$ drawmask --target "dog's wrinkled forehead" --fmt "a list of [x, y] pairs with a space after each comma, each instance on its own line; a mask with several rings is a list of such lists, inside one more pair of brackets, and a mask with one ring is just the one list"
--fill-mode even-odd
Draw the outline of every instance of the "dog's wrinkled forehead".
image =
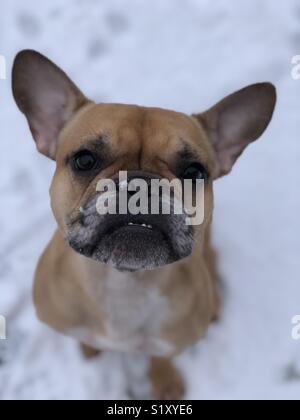
[[82, 149], [99, 147], [107, 159], [114, 161], [118, 158], [123, 164], [123, 169], [129, 170], [136, 169], [141, 169], [161, 172], [162, 168], [167, 167], [172, 172], [172, 164], [175, 165], [175, 160], [180, 154], [184, 157], [184, 151], [210, 168], [213, 164], [212, 151], [205, 134], [200, 125], [193, 119], [183, 114], [165, 110], [127, 105], [101, 105], [89, 104], [76, 115], [61, 133], [57, 155], [57, 165], [63, 164], [67, 157]]

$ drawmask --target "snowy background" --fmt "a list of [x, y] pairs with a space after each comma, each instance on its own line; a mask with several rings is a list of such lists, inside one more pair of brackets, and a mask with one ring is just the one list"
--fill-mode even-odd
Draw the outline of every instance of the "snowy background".
[[172, 0], [54, 0], [50, 2], [11, 0], [2, 0], [0, 19], [0, 53], [7, 58], [8, 81], [0, 81], [0, 132], [1, 136], [0, 172], [1, 215], [0, 222], [0, 313], [8, 319], [8, 340], [0, 342], [0, 399], [94, 399], [133, 398], [131, 382], [141, 373], [132, 369], [130, 357], [108, 354], [90, 363], [83, 360], [74, 341], [60, 336], [37, 322], [31, 300], [32, 279], [37, 260], [55, 228], [49, 205], [48, 190], [54, 165], [37, 154], [24, 119], [17, 110], [11, 95], [9, 74], [15, 53], [24, 48], [34, 48], [49, 56], [67, 71], [76, 82], [90, 97], [104, 101], [133, 103], [166, 107], [189, 113], [204, 110], [226, 95], [248, 84], [263, 81], [272, 81], [278, 87], [279, 101], [273, 123], [264, 138], [249, 149], [237, 165], [232, 175], [216, 184], [215, 243], [220, 253], [220, 269], [224, 283], [222, 316], [220, 322], [211, 328], [207, 338], [177, 360], [187, 382], [187, 399], [300, 399], [300, 343], [291, 339], [291, 318], [300, 312], [300, 241], [299, 222], [300, 206], [299, 183], [300, 141], [299, 137], [300, 83], [291, 78], [291, 58], [300, 52], [300, 0], [287, 0], [283, 3], [272, 0]]

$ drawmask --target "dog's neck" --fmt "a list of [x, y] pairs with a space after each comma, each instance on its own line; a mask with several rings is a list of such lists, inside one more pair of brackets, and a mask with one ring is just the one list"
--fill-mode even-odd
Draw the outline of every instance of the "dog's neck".
[[79, 282], [86, 292], [94, 301], [102, 299], [103, 295], [107, 291], [107, 287], [111, 291], [117, 290], [120, 291], [124, 290], [124, 294], [128, 290], [133, 290], [135, 287], [139, 289], [150, 290], [154, 289], [167, 291], [174, 287], [174, 280], [181, 272], [184, 278], [190, 277], [195, 270], [195, 266], [197, 266], [196, 272], [198, 272], [201, 277], [201, 273], [205, 266], [203, 258], [203, 244], [199, 242], [195, 248], [192, 256], [180, 262], [158, 269], [150, 271], [121, 272], [110, 266], [106, 265], [100, 263], [75, 254], [76, 258], [79, 258], [82, 271], [78, 277]]

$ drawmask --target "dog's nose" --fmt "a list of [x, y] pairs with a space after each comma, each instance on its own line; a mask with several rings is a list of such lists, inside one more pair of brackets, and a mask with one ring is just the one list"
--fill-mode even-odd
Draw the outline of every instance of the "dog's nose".
[[[128, 187], [130, 183], [134, 183], [134, 181], [144, 181], [146, 184], [148, 188], [148, 193], [150, 196], [151, 192], [151, 182], [154, 180], [160, 180], [161, 176], [152, 173], [139, 171], [132, 171], [127, 173], [127, 180], [120, 180], [119, 178], [115, 180], [116, 185], [117, 189], [119, 192], [123, 189], [128, 189]], [[128, 190], [128, 194], [129, 196], [133, 196], [136, 192], [137, 191], [132, 191]]]

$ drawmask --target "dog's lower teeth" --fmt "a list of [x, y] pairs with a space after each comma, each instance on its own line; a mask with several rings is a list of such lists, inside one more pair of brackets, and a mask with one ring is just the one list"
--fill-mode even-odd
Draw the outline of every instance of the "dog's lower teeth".
[[131, 223], [133, 222], [129, 223], [128, 222], [128, 226], [132, 226], [135, 227], [133, 226], [146, 228], [150, 230], [154, 229], [153, 228], [152, 225], [142, 224]]

